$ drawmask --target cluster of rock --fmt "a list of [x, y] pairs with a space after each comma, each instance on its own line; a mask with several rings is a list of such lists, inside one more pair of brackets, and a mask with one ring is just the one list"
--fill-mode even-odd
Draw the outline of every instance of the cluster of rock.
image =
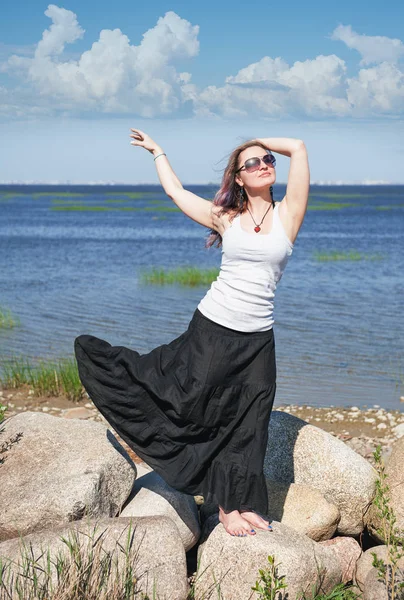
[[[273, 531], [256, 530], [256, 536], [231, 537], [218, 520], [218, 506], [197, 504], [194, 497], [176, 491], [146, 465], [135, 464], [109, 428], [98, 422], [59, 418], [42, 413], [28, 412], [9, 417], [0, 427], [0, 445], [3, 449], [0, 466], [0, 562], [7, 564], [8, 573], [16, 576], [21, 570], [23, 547], [28, 548], [40, 566], [47, 559], [44, 550], [49, 548], [51, 556], [70, 552], [64, 539], [73, 534], [79, 542], [87, 540], [93, 535], [101, 545], [103, 552], [113, 552], [122, 547], [130, 537], [134, 571], [139, 592], [163, 600], [187, 600], [190, 582], [187, 571], [187, 557], [197, 552], [198, 569], [193, 578], [195, 600], [218, 598], [218, 585], [223, 600], [244, 600], [260, 597], [251, 589], [259, 578], [259, 570], [268, 567], [268, 555], [274, 555], [279, 577], [285, 576], [289, 600], [299, 599], [302, 593], [315, 589], [327, 594], [337, 583], [354, 581], [364, 600], [388, 599], [385, 585], [378, 581], [377, 570], [372, 564], [372, 551], [387, 562], [386, 542], [381, 535], [378, 515], [372, 504], [378, 474], [369, 463], [340, 440], [320, 429], [284, 412], [273, 411], [269, 429], [268, 447], [264, 466]], [[392, 492], [391, 501], [399, 529], [404, 529], [403, 437], [395, 443], [387, 467]], [[374, 546], [363, 552], [358, 540], [366, 527], [374, 539]], [[122, 555], [117, 564], [123, 564]]]

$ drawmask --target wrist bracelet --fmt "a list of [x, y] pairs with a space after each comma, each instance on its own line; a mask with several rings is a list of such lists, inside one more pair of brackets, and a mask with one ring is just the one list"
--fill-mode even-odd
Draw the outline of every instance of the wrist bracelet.
[[157, 157], [158, 159], [158, 157], [163, 155], [166, 156], [166, 154], [165, 153], [162, 153], [158, 154], [155, 158], [154, 156], [154, 161], [155, 161]]

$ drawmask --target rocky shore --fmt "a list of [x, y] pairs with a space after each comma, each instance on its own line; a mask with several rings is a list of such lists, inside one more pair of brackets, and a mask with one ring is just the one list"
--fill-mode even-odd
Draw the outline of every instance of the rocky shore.
[[[244, 600], [259, 597], [250, 591], [257, 580], [258, 569], [267, 567], [268, 556], [274, 556], [286, 578], [290, 600], [300, 599], [302, 591], [330, 592], [340, 584], [353, 584], [357, 597], [363, 600], [389, 600], [388, 592], [372, 563], [374, 551], [385, 565], [389, 560], [389, 536], [381, 525], [381, 515], [373, 503], [377, 490], [373, 451], [380, 445], [391, 490], [391, 507], [397, 517], [397, 527], [404, 532], [404, 500], [402, 474], [404, 455], [404, 415], [399, 411], [388, 411], [376, 406], [363, 410], [353, 406], [346, 408], [296, 406], [275, 406], [271, 418], [264, 470], [272, 532], [257, 530], [256, 535], [243, 538], [229, 537], [218, 518], [218, 505], [204, 503], [203, 497], [184, 494], [171, 487], [130, 449], [108, 425], [88, 397], [74, 404], [63, 398], [35, 397], [30, 389], [0, 390], [0, 403], [8, 407], [1, 428], [0, 470], [0, 558], [7, 566], [7, 577], [19, 578], [27, 560], [34, 571], [22, 579], [28, 586], [37, 576], [57, 582], [57, 566], [48, 572], [44, 549], [49, 549], [50, 556], [69, 561], [66, 538], [82, 547], [88, 542], [85, 552], [91, 556], [96, 544], [101, 557], [107, 555], [116, 560], [119, 579], [130, 564], [130, 579], [146, 594], [154, 593], [155, 585], [160, 600], [213, 600], [218, 580], [223, 600]], [[125, 539], [133, 539], [133, 555], [122, 557]], [[404, 560], [399, 560], [398, 582], [404, 581]], [[84, 572], [93, 567], [95, 579], [99, 570], [92, 557]], [[101, 595], [98, 600], [114, 600], [115, 596]], [[29, 562], [22, 548], [29, 548]]]
[[[304, 405], [275, 405], [274, 410], [284, 412], [295, 416], [326, 431], [344, 442], [356, 452], [373, 464], [373, 452], [379, 443], [382, 448], [382, 455], [385, 459], [390, 455], [392, 446], [395, 441], [404, 435], [404, 412], [396, 410], [390, 411], [375, 405], [371, 408], [347, 407], [316, 407]], [[88, 397], [76, 404], [63, 397], [35, 397], [32, 390], [25, 386], [17, 390], [9, 389], [0, 389], [0, 401], [7, 406], [6, 417], [26, 411], [40, 412], [69, 419], [73, 418], [107, 423]], [[130, 450], [132, 458], [139, 463], [140, 459]], [[404, 409], [404, 397], [402, 397], [403, 407]]]

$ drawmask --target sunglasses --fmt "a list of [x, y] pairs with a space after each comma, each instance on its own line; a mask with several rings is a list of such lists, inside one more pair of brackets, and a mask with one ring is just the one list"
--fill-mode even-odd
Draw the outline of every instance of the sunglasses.
[[274, 167], [276, 164], [276, 160], [274, 155], [269, 153], [261, 157], [254, 157], [250, 158], [245, 161], [243, 166], [239, 168], [236, 172], [237, 173], [243, 169], [249, 173], [253, 172], [259, 169], [262, 161], [265, 165]]

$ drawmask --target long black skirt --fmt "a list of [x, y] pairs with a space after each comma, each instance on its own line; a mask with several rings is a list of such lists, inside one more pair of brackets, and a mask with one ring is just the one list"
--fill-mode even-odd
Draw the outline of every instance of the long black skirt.
[[172, 487], [188, 494], [203, 496], [205, 502], [216, 502], [227, 511], [238, 510], [254, 510], [265, 515], [269, 509], [263, 467], [268, 435], [268, 427], [276, 389], [275, 343], [273, 329], [263, 332], [240, 332], [220, 325], [206, 318], [197, 308], [187, 330], [177, 338], [143, 355], [126, 347], [114, 346], [94, 336], [82, 335], [75, 339], [75, 350], [81, 381], [97, 408], [123, 440]]

